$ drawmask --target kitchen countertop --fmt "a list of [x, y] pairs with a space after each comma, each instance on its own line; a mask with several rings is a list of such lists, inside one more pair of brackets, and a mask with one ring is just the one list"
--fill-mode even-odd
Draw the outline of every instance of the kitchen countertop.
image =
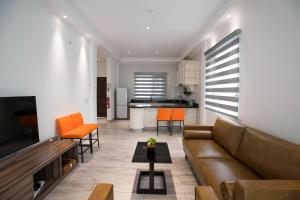
[[200, 104], [194, 103], [192, 106], [187, 103], [189, 102], [182, 100], [160, 100], [156, 101], [144, 100], [131, 100], [130, 107], [131, 108], [198, 108]]

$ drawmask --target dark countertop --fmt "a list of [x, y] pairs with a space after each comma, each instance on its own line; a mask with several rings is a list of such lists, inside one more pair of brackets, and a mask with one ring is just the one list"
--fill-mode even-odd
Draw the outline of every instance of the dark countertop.
[[131, 100], [130, 104], [130, 108], [198, 108], [199, 106], [199, 104], [195, 103], [191, 106], [189, 105], [187, 101], [183, 100], [145, 100]]

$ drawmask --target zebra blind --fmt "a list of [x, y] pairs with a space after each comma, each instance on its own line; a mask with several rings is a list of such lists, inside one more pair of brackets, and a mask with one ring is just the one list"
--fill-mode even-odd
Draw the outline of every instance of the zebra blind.
[[207, 51], [205, 53], [205, 59], [206, 63], [205, 68], [205, 108], [212, 111], [234, 118], [238, 118], [239, 104], [239, 84], [240, 80], [239, 73], [240, 69], [239, 62], [239, 43], [241, 30], [237, 29]]
[[161, 72], [162, 73], [146, 72], [137, 72], [135, 73], [134, 74], [134, 98], [137, 99], [162, 99], [166, 98], [167, 78], [167, 73]]

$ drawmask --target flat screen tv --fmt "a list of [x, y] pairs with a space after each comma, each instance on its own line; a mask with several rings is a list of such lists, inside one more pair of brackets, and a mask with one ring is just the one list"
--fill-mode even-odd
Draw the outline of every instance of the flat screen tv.
[[37, 115], [36, 102], [36, 97], [30, 96], [22, 97], [0, 97], [0, 159], [2, 159], [36, 143], [39, 142], [39, 136]]

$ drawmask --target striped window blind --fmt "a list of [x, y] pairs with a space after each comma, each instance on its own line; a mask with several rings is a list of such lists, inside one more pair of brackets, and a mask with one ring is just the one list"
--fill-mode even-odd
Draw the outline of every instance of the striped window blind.
[[206, 63], [205, 68], [205, 108], [212, 111], [234, 118], [239, 118], [239, 86], [240, 80], [239, 73], [240, 69], [239, 60], [239, 52], [240, 50], [239, 45], [241, 29], [237, 29], [219, 42], [214, 46], [205, 52], [205, 59]]
[[163, 72], [156, 73], [154, 72], [137, 72], [135, 73], [134, 74], [134, 98], [137, 99], [162, 99], [166, 98], [167, 82], [167, 73]]

